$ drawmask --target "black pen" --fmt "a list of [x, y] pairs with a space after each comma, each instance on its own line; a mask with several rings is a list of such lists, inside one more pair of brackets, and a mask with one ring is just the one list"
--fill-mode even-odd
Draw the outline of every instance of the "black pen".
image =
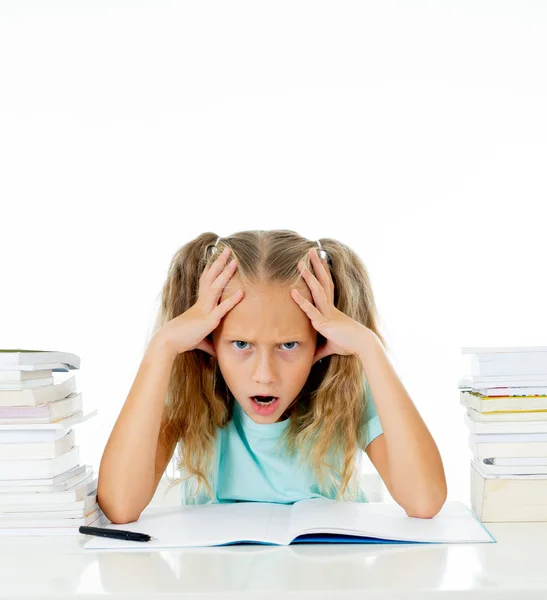
[[157, 539], [147, 534], [134, 532], [133, 531], [87, 526], [79, 526], [79, 532], [83, 534], [99, 536], [118, 539], [123, 539], [133, 541], [146, 542], [155, 539]]

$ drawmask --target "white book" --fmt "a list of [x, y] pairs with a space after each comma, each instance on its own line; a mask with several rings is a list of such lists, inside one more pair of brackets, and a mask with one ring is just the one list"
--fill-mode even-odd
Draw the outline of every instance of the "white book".
[[491, 464], [499, 466], [547, 466], [547, 457], [492, 457], [484, 460], [488, 460]]
[[537, 432], [532, 432], [528, 433], [470, 433], [469, 435], [474, 443], [520, 443], [525, 444], [533, 442], [547, 442], [547, 433]]
[[545, 412], [545, 420], [521, 421], [508, 420], [506, 421], [490, 421], [486, 422], [473, 420], [466, 411], [463, 416], [463, 421], [467, 428], [473, 433], [481, 434], [486, 433], [547, 433], [547, 412]]
[[97, 505], [97, 494], [93, 492], [79, 500], [75, 500], [70, 502], [45, 502], [41, 504], [29, 503], [31, 504], [0, 504], [0, 517], [3, 518], [7, 515], [13, 515], [17, 517], [20, 514], [24, 514], [31, 515], [31, 518], [36, 518], [44, 514], [51, 513], [55, 514], [68, 511], [71, 512], [77, 511], [77, 514], [71, 516], [85, 516], [91, 507], [92, 511]]
[[0, 510], [0, 527], [5, 526], [11, 527], [13, 523], [39, 519], [46, 521], [50, 519], [73, 518], [84, 517], [98, 508], [98, 504], [95, 502], [89, 506], [71, 510], [54, 510], [40, 511], [14, 512], [8, 513]]
[[460, 543], [495, 542], [493, 537], [476, 518], [468, 507], [459, 502], [447, 502], [433, 519], [410, 518], [400, 505], [378, 502], [365, 503], [355, 502], [340, 502], [328, 499], [315, 498], [290, 504], [247, 502], [177, 506], [162, 508], [161, 512], [144, 510], [137, 521], [123, 524], [111, 524], [108, 528], [134, 531], [148, 534], [157, 539], [146, 542], [134, 542], [127, 540], [93, 536], [83, 545], [84, 549], [108, 548], [150, 550], [154, 548], [212, 546], [241, 542], [287, 545], [301, 541], [320, 541], [339, 542], [350, 537], [354, 541], [370, 543], [379, 540], [415, 542]]
[[542, 422], [547, 420], [547, 411], [503, 411], [499, 412], [483, 413], [472, 408], [468, 407], [466, 413], [469, 417], [471, 421], [478, 423], [519, 423], [517, 424], [529, 423], [537, 421]]
[[51, 459], [29, 460], [21, 460], [17, 461], [3, 460], [0, 461], [0, 479], [6, 479], [15, 480], [20, 479], [45, 478], [52, 477], [70, 469], [77, 465], [79, 460], [79, 446], [75, 446], [66, 453]]
[[53, 376], [45, 378], [37, 379], [32, 379], [14, 382], [6, 381], [0, 381], [0, 391], [15, 391], [31, 389], [42, 388], [48, 386], [54, 385], [54, 380]]
[[54, 458], [69, 451], [75, 444], [75, 430], [71, 429], [61, 438], [53, 442], [23, 443], [0, 444], [0, 460], [28, 460]]
[[476, 443], [469, 433], [468, 442], [469, 447], [474, 455], [479, 459], [492, 458], [506, 458], [539, 457], [547, 459], [547, 442], [513, 443], [508, 442], [496, 443]]
[[462, 347], [462, 354], [477, 354], [481, 355], [488, 354], [494, 354], [499, 355], [515, 353], [530, 352], [538, 352], [540, 353], [547, 352], [547, 346], [530, 346], [526, 347]]
[[63, 399], [76, 392], [76, 379], [74, 375], [64, 381], [41, 387], [22, 390], [0, 390], [0, 407], [27, 406], [35, 406]]
[[36, 479], [22, 479], [16, 480], [0, 479], [0, 494], [7, 493], [19, 493], [59, 491], [63, 491], [68, 490], [87, 479], [92, 472], [92, 465], [76, 465], [76, 466], [53, 477]]
[[43, 443], [47, 442], [52, 443], [66, 435], [68, 428], [62, 428], [64, 429], [42, 430], [35, 429], [33, 430], [19, 430], [15, 429], [11, 430], [4, 429], [0, 429], [0, 447], [4, 444], [8, 445], [20, 443]]
[[52, 363], [60, 363], [68, 365], [72, 369], [80, 369], [80, 357], [75, 354], [66, 352], [45, 350], [9, 349], [0, 349], [0, 364], [10, 367], [10, 370], [18, 369], [23, 365], [41, 366]]
[[14, 366], [13, 365], [5, 364], [0, 363], [0, 372], [13, 372], [15, 369], [21, 372], [26, 373], [31, 373], [42, 370], [50, 370], [56, 372], [68, 372], [73, 369], [70, 365], [62, 363], [48, 363], [36, 365], [27, 364]]
[[74, 393], [62, 399], [36, 406], [13, 407], [7, 406], [0, 407], [0, 424], [7, 424], [49, 423], [72, 415], [82, 409], [82, 393]]
[[74, 535], [82, 536], [78, 529], [82, 525], [101, 527], [107, 526], [110, 522], [101, 510], [99, 509], [82, 519], [62, 519], [60, 524], [54, 525], [49, 520], [47, 528], [41, 523], [32, 526], [25, 522], [25, 527], [6, 527], [0, 528], [0, 536], [51, 536]]
[[70, 489], [63, 491], [42, 491], [35, 493], [28, 491], [8, 493], [0, 488], [0, 509], [5, 506], [18, 504], [22, 506], [39, 505], [46, 505], [58, 503], [73, 503], [84, 499], [90, 494], [97, 492], [98, 478], [91, 473], [87, 477]]
[[82, 517], [58, 517], [42, 518], [4, 519], [0, 519], [0, 535], [9, 535], [8, 529], [26, 529], [28, 535], [30, 535], [30, 529], [34, 528], [38, 528], [46, 530], [50, 528], [74, 527], [78, 527], [82, 525], [88, 525], [104, 514], [99, 506], [90, 513]]
[[481, 377], [516, 375], [547, 375], [547, 347], [536, 347], [466, 348], [462, 349], [465, 365], [464, 370], [471, 375]]
[[512, 375], [482, 376], [476, 376], [468, 375], [461, 378], [458, 384], [459, 387], [477, 387], [475, 386], [486, 387], [488, 386], [493, 387], [536, 386], [547, 387], [547, 374], [536, 375]]
[[39, 370], [29, 371], [11, 370], [13, 371], [4, 370], [0, 370], [0, 382], [15, 382], [46, 378], [53, 377], [53, 371], [50, 369], [43, 370], [41, 369]]
[[483, 523], [498, 522], [530, 522], [547, 521], [547, 477], [498, 478], [486, 476], [478, 470], [472, 461], [470, 471], [471, 504], [474, 512]]
[[95, 409], [89, 413], [85, 414], [81, 410], [68, 417], [49, 423], [34, 423], [36, 422], [13, 423], [7, 424], [0, 422], [0, 432], [5, 431], [17, 431], [24, 432], [40, 430], [43, 431], [47, 430], [50, 431], [56, 429], [63, 429], [73, 425], [84, 421], [97, 414], [97, 410]]
[[547, 385], [536, 386], [522, 385], [523, 386], [516, 384], [512, 386], [498, 386], [487, 384], [475, 384], [467, 380], [461, 379], [458, 385], [459, 389], [472, 391], [484, 396], [535, 396], [540, 395], [547, 396]]
[[487, 477], [496, 478], [517, 477], [538, 477], [542, 478], [547, 477], [547, 458], [544, 465], [494, 465], [490, 459], [479, 460], [475, 457], [473, 457], [472, 461], [476, 469]]
[[9, 423], [11, 424], [0, 423], [0, 443], [14, 443], [54, 441], [63, 436], [65, 431], [76, 425], [84, 422], [92, 417], [97, 415], [97, 408], [92, 411], [84, 414], [81, 410], [68, 417], [49, 423], [31, 423], [27, 422], [21, 423]]

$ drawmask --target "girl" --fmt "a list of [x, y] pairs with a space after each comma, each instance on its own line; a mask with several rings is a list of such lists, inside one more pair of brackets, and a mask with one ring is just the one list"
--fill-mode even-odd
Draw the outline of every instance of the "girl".
[[447, 492], [443, 465], [437, 446], [387, 358], [377, 324], [377, 311], [367, 271], [359, 257], [346, 245], [329, 237], [314, 243], [289, 230], [242, 231], [224, 239], [206, 232], [179, 249], [172, 259], [163, 290], [158, 318], [132, 387], [106, 445], [100, 465], [97, 496], [100, 507], [114, 524], [135, 521], [150, 501], [178, 445], [178, 467], [182, 473], [182, 503], [253, 501], [289, 503], [319, 496], [343, 500], [367, 501], [359, 477], [359, 459], [365, 450], [394, 500], [412, 517], [431, 518], [443, 507]]

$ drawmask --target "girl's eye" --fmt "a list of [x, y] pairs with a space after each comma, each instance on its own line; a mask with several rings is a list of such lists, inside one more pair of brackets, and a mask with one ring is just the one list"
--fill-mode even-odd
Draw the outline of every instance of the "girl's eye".
[[[246, 344], [246, 342], [241, 342], [243, 341], [235, 340], [237, 341], [233, 341], [232, 344], [237, 344], [239, 343]], [[238, 347], [236, 348], [238, 349], [242, 349], [244, 348]]]
[[[236, 340], [231, 343], [233, 344], [240, 344], [238, 343], [244, 344], [248, 344], [248, 342], [244, 342], [240, 340]], [[299, 344], [299, 342], [285, 342], [287, 343], [283, 343], [282, 345]], [[236, 349], [243, 350], [248, 348], [243, 348], [239, 346], [236, 346]], [[295, 348], [295, 346], [291, 347], [293, 348], [288, 348], [286, 349], [291, 350]]]
[[[287, 345], [294, 344], [298, 344], [298, 342], [288, 342], [283, 344]], [[293, 348], [288, 348], [291, 349]], [[293, 347], [294, 349], [294, 346]]]

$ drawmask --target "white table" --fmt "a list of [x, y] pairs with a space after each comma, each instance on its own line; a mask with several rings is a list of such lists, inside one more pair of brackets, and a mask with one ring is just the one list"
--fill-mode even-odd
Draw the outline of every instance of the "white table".
[[152, 552], [83, 550], [82, 545], [89, 538], [83, 535], [55, 537], [0, 537], [0, 598], [75, 598], [84, 599], [112, 597], [118, 599], [141, 597], [149, 599], [196, 598], [211, 600], [234, 598], [255, 599], [303, 598], [310, 599], [365, 598], [369, 600], [392, 598], [419, 599], [430, 598], [471, 599], [478, 598], [523, 600], [528, 598], [547, 599], [547, 523], [495, 523], [486, 525], [497, 540], [496, 544], [411, 544], [304, 544], [282, 547], [249, 545], [206, 548], [167, 549]]

